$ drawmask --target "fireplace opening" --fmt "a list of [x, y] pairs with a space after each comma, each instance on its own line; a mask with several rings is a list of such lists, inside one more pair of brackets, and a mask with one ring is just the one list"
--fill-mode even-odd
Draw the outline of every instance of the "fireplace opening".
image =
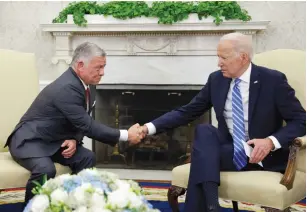
[[[124, 149], [118, 146], [113, 147], [104, 144], [98, 141], [93, 141], [93, 149], [96, 155], [97, 163], [97, 167], [104, 168], [150, 169], [171, 170], [173, 167], [183, 163], [190, 155], [194, 132], [194, 126], [200, 123], [210, 123], [210, 112], [208, 112], [192, 122], [185, 125], [159, 134], [148, 136], [139, 144], [134, 146], [127, 146]], [[142, 125], [153, 120], [167, 112], [186, 104], [190, 102], [195, 95], [200, 91], [198, 90], [139, 90], [135, 89], [131, 90], [123, 89], [96, 89], [96, 104], [94, 117], [96, 120], [109, 126], [121, 129], [127, 129], [135, 123]]]

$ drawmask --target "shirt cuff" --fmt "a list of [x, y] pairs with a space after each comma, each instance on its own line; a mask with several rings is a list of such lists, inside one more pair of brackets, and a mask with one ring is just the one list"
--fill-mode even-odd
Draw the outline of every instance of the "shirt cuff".
[[148, 135], [152, 135], [156, 133], [156, 128], [151, 122], [149, 123], [144, 124], [147, 126], [148, 130]]
[[128, 139], [128, 131], [126, 130], [120, 130], [120, 134], [119, 141], [124, 141], [125, 143]]
[[270, 151], [275, 151], [281, 148], [281, 146], [277, 139], [273, 136], [270, 136], [267, 138], [271, 139], [275, 147], [273, 150]]

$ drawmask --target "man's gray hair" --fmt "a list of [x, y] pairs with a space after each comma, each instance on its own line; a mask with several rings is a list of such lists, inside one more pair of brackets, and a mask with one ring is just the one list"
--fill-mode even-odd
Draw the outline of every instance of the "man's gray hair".
[[220, 40], [225, 40], [232, 41], [234, 44], [234, 51], [237, 53], [246, 53], [249, 57], [250, 60], [252, 60], [253, 56], [253, 47], [252, 40], [251, 36], [248, 36], [241, 33], [236, 32], [234, 33], [230, 33], [223, 36], [222, 36]]
[[97, 45], [93, 43], [87, 42], [80, 44], [74, 51], [72, 59], [71, 66], [75, 66], [76, 63], [80, 60], [81, 60], [86, 64], [84, 65], [88, 65], [88, 63], [93, 57], [100, 56], [106, 56], [106, 54], [104, 50], [102, 49]]

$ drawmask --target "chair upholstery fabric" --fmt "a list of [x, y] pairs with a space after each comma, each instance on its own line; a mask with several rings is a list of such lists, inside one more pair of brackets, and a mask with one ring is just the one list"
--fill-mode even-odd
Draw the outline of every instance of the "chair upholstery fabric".
[[[10, 188], [25, 187], [26, 183], [30, 176], [30, 172], [25, 169], [15, 162], [7, 150], [3, 148], [7, 138], [28, 108], [39, 92], [38, 73], [36, 69], [35, 58], [34, 54], [30, 53], [24, 53], [10, 50], [0, 49], [0, 62], [1, 66], [0, 73], [0, 95], [1, 99], [0, 110], [0, 146], [1, 144], [0, 153], [0, 189]], [[70, 169], [59, 164], [56, 164], [57, 174], [69, 173]]]

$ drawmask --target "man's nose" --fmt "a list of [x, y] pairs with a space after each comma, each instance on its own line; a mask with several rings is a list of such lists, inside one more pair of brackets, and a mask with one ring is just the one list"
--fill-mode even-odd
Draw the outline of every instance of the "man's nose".
[[218, 60], [218, 66], [221, 67], [222, 66], [222, 62], [219, 58]]
[[100, 76], [103, 76], [104, 74], [104, 69], [101, 69], [99, 73]]

